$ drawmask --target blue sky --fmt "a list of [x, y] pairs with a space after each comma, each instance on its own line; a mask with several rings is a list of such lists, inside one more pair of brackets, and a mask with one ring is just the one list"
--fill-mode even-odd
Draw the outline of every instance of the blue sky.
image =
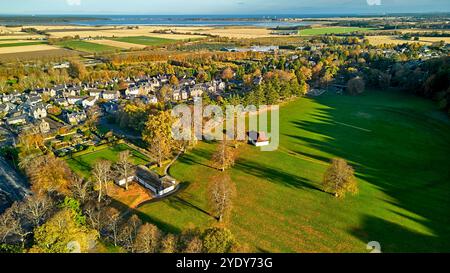
[[171, 14], [271, 14], [309, 14], [332, 13], [343, 13], [348, 14], [359, 13], [432, 12], [450, 12], [450, 0], [333, 0], [218, 0], [12, 0], [0, 0], [0, 14], [7, 14], [162, 14], [166, 15]]

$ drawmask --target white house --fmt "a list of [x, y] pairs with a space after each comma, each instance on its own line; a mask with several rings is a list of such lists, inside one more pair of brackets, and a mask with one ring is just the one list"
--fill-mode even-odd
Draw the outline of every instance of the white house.
[[87, 118], [86, 114], [84, 111], [80, 111], [80, 112], [67, 113], [65, 117], [66, 117], [66, 121], [70, 124], [78, 124], [85, 121]]
[[71, 96], [67, 98], [67, 101], [69, 105], [74, 105], [81, 102], [84, 98], [83, 97], [75, 96]]
[[104, 91], [102, 95], [102, 98], [105, 100], [115, 100], [119, 99], [120, 95], [120, 92], [116, 91]]
[[99, 97], [89, 97], [85, 99], [82, 102], [83, 109], [84, 108], [88, 108], [94, 106], [98, 98]]
[[6, 123], [9, 125], [19, 125], [26, 124], [27, 122], [27, 116], [25, 115], [21, 115], [19, 116], [11, 117], [6, 120]]
[[249, 143], [255, 146], [259, 147], [263, 146], [267, 146], [270, 144], [269, 139], [264, 132], [258, 132], [252, 131], [248, 133], [248, 135]]
[[55, 104], [56, 104], [61, 107], [67, 107], [69, 105], [68, 101], [64, 98], [59, 98], [55, 100]]
[[102, 93], [102, 90], [98, 89], [93, 89], [89, 90], [89, 96], [92, 97], [100, 98]]
[[30, 109], [30, 115], [35, 119], [42, 119], [46, 117], [47, 117], [47, 112], [46, 107], [42, 104], [38, 104]]
[[176, 180], [168, 176], [161, 177], [144, 166], [138, 166], [135, 173], [135, 178], [137, 182], [146, 188], [150, 190], [157, 196], [161, 196], [169, 193], [175, 189], [176, 184]]
[[140, 93], [140, 88], [138, 86], [134, 85], [135, 86], [129, 86], [125, 91], [125, 95], [128, 96], [138, 96]]
[[190, 88], [189, 93], [190, 91], [190, 96], [193, 97], [200, 97], [202, 96], [204, 92], [204, 88], [203, 87], [199, 85], [195, 85], [194, 87]]

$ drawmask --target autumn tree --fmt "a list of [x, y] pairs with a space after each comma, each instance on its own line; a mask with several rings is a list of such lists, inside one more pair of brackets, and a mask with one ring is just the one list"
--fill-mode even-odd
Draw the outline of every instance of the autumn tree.
[[234, 75], [234, 71], [229, 67], [228, 67], [224, 69], [221, 74], [221, 78], [226, 81], [228, 81], [232, 79], [233, 79]]
[[154, 253], [158, 251], [162, 235], [160, 231], [156, 226], [152, 224], [147, 223], [139, 227], [137, 235], [135, 239], [134, 246], [135, 251], [139, 253]]
[[60, 107], [56, 106], [50, 106], [47, 111], [50, 114], [55, 116], [59, 116], [62, 112], [62, 109]]
[[52, 217], [43, 225], [35, 229], [34, 236], [35, 245], [33, 247], [29, 252], [52, 253], [86, 252], [93, 247], [98, 237], [98, 233], [77, 222], [75, 217], [75, 213], [69, 208], [64, 208]]
[[219, 222], [223, 220], [224, 216], [228, 215], [231, 211], [232, 207], [232, 201], [236, 193], [235, 185], [228, 174], [222, 174], [217, 176], [213, 177], [209, 183], [208, 188], [208, 198], [210, 206], [214, 216]]
[[228, 146], [226, 140], [222, 140], [222, 141], [218, 146], [211, 158], [211, 165], [219, 170], [224, 171], [234, 165], [237, 154], [236, 155], [236, 150], [231, 147]]
[[159, 102], [166, 102], [168, 98], [172, 95], [173, 91], [172, 87], [169, 85], [165, 85], [161, 87], [156, 93], [157, 98]]
[[32, 185], [31, 187], [33, 192], [39, 195], [49, 193], [56, 192], [63, 195], [67, 195], [69, 192], [69, 186], [71, 182], [72, 174], [67, 164], [64, 160], [57, 158], [52, 154], [45, 155], [34, 158], [25, 168], [26, 173], [29, 178]]
[[161, 253], [176, 253], [177, 247], [177, 238], [175, 235], [171, 234], [168, 234], [162, 239], [161, 244]]
[[71, 77], [75, 79], [83, 80], [87, 73], [85, 66], [80, 62], [75, 60], [71, 60], [69, 63], [69, 65], [68, 72]]
[[203, 249], [203, 243], [201, 239], [201, 233], [199, 230], [195, 229], [185, 229], [179, 237], [179, 248], [182, 253], [201, 253]]
[[133, 167], [134, 166], [132, 162], [131, 161], [131, 154], [129, 150], [126, 150], [119, 153], [119, 159], [116, 164], [116, 169], [118, 173], [119, 177], [125, 179], [125, 187], [127, 191], [128, 189], [129, 183], [128, 178], [131, 176]]
[[143, 140], [148, 144], [148, 149], [151, 153], [156, 159], [159, 167], [161, 167], [164, 160], [170, 157], [174, 148], [174, 141], [172, 135], [172, 127], [173, 119], [169, 112], [164, 111], [160, 111], [154, 115], [150, 116], [145, 126], [142, 136]]
[[234, 242], [234, 238], [232, 234], [228, 229], [221, 227], [213, 227], [205, 230], [202, 236], [203, 245], [205, 253], [228, 253], [232, 249]]
[[19, 155], [20, 161], [19, 166], [23, 169], [37, 156], [41, 153], [40, 147], [44, 147], [44, 138], [37, 127], [32, 127], [31, 129], [24, 131], [19, 135], [18, 142], [19, 151], [20, 151]]
[[356, 181], [353, 168], [343, 159], [339, 158], [332, 159], [330, 167], [326, 171], [323, 180], [323, 187], [324, 191], [334, 194], [337, 197], [344, 197], [347, 192], [354, 194], [358, 192], [357, 182]]
[[176, 86], [180, 83], [179, 82], [178, 78], [174, 75], [172, 75], [169, 80], [169, 82], [172, 86]]
[[94, 164], [92, 172], [92, 175], [95, 180], [98, 193], [98, 202], [101, 202], [104, 193], [107, 196], [108, 184], [111, 178], [111, 162], [106, 160], [100, 160], [95, 163]]
[[97, 126], [97, 124], [99, 120], [101, 111], [99, 106], [96, 103], [95, 105], [89, 108], [86, 112], [87, 119], [86, 119], [85, 123], [88, 127], [91, 130], [95, 130]]

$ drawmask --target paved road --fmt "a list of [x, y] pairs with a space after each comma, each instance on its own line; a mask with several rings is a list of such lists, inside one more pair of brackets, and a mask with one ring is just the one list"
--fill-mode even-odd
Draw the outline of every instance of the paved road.
[[26, 179], [19, 173], [15, 169], [10, 166], [4, 158], [0, 157], [0, 213], [13, 202], [17, 200], [21, 200], [22, 198], [30, 193], [29, 186]]

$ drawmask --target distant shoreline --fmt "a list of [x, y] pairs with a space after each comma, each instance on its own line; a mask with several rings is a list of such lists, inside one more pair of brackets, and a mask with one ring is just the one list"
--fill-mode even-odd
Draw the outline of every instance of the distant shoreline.
[[340, 20], [352, 18], [371, 18], [390, 17], [414, 15], [415, 16], [425, 15], [430, 16], [450, 16], [450, 13], [441, 13], [393, 14], [320, 14], [286, 15], [94, 15], [75, 15], [77, 14], [57, 15], [0, 15], [0, 25], [9, 26], [44, 25], [68, 25], [91, 26], [103, 26], [107, 25], [112, 26], [137, 26], [141, 25], [154, 26], [245, 26], [268, 27], [286, 27], [310, 25], [318, 21], [327, 21]]

